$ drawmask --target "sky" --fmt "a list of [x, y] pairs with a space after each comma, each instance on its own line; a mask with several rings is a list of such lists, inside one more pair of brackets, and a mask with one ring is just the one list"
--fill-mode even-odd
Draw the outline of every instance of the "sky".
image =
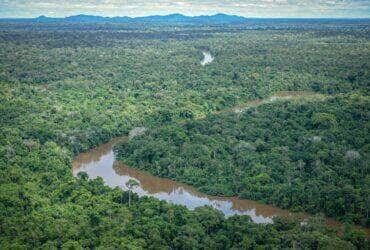
[[370, 18], [370, 0], [156, 0], [86, 0], [82, 1], [72, 0], [0, 0], [0, 18], [17, 17], [36, 17], [42, 15], [53, 17], [62, 17], [80, 14], [84, 14], [106, 16], [132, 16], [130, 17], [153, 15], [164, 15], [174, 13], [179, 13], [192, 16], [199, 15], [210, 15], [218, 13], [222, 13], [233, 14], [248, 17], [286, 17], [290, 18], [299, 17], [303, 18], [312, 17], [321, 18], [319, 17], [338, 18], [346, 17], [351, 18]]

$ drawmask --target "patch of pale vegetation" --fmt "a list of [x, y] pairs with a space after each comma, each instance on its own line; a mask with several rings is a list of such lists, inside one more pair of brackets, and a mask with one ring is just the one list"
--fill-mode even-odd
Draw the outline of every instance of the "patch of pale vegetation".
[[361, 156], [359, 152], [355, 150], [350, 150], [346, 151], [345, 157], [349, 160], [352, 161], [357, 160], [361, 158]]
[[25, 140], [22, 142], [30, 149], [38, 148], [39, 147], [39, 143], [36, 141], [29, 139]]
[[147, 128], [145, 127], [136, 127], [132, 129], [129, 133], [129, 139], [131, 139], [137, 136], [143, 135], [147, 130]]
[[252, 144], [250, 142], [242, 141], [236, 145], [234, 149], [234, 151], [238, 152], [243, 151], [256, 151], [256, 147]]
[[322, 139], [322, 137], [320, 136], [313, 136], [311, 139], [312, 142], [320, 142]]

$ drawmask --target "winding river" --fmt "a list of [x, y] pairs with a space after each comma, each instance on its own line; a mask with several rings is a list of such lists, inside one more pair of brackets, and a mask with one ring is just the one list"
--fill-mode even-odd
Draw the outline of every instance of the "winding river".
[[73, 174], [75, 176], [82, 171], [87, 173], [91, 179], [102, 177], [106, 184], [112, 188], [119, 187], [125, 190], [129, 190], [125, 183], [130, 179], [134, 179], [140, 184], [132, 190], [140, 196], [147, 195], [176, 204], [183, 205], [192, 210], [201, 206], [209, 205], [222, 212], [227, 216], [238, 214], [251, 216], [252, 220], [257, 223], [272, 223], [272, 218], [277, 215], [286, 216], [297, 216], [300, 218], [306, 218], [306, 214], [293, 214], [286, 210], [280, 209], [273, 206], [261, 204], [252, 200], [238, 199], [235, 197], [225, 197], [209, 196], [201, 193], [191, 186], [173, 181], [169, 179], [157, 177], [145, 172], [131, 168], [116, 160], [113, 148], [115, 144], [128, 140], [128, 137], [120, 137], [114, 139], [110, 142], [84, 153], [82, 153], [75, 158], [73, 164]]
[[[126, 136], [116, 138], [109, 142], [87, 152], [79, 154], [73, 161], [73, 175], [76, 176], [80, 172], [86, 172], [92, 180], [101, 176], [106, 184], [112, 188], [117, 187], [127, 190], [126, 182], [131, 179], [135, 180], [140, 184], [131, 190], [141, 196], [151, 196], [174, 204], [183, 205], [192, 210], [198, 207], [208, 205], [222, 212], [227, 216], [236, 215], [249, 215], [255, 223], [272, 223], [273, 216], [295, 217], [302, 221], [310, 216], [305, 213], [295, 213], [269, 205], [262, 204], [251, 200], [241, 199], [234, 197], [222, 197], [206, 195], [196, 190], [194, 187], [165, 178], [156, 177], [146, 172], [131, 168], [116, 160], [115, 154], [113, 150], [114, 145], [130, 139]], [[281, 92], [271, 97], [263, 100], [249, 102], [245, 104], [235, 107], [229, 110], [237, 113], [254, 106], [279, 99], [293, 98], [299, 95], [314, 95], [313, 93], [305, 92]], [[327, 217], [326, 222], [327, 226], [341, 228], [341, 223]], [[369, 237], [370, 230], [366, 228], [362, 228]]]

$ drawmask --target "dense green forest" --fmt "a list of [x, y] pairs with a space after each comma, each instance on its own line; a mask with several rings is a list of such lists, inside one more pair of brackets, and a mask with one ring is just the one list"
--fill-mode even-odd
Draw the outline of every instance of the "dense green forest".
[[[332, 24], [302, 23], [276, 24], [272, 22], [231, 26], [175, 26], [100, 24], [46, 24], [0, 23], [0, 249], [62, 248], [69, 249], [91, 248], [214, 249], [265, 249], [284, 248], [319, 249], [367, 249], [368, 245], [364, 233], [353, 228], [351, 222], [369, 226], [369, 175], [368, 171], [369, 153], [369, 60], [370, 53], [369, 26], [349, 21]], [[314, 216], [307, 225], [302, 226], [296, 221], [280, 218], [270, 225], [256, 225], [246, 216], [225, 217], [211, 208], [199, 208], [193, 211], [150, 198], [135, 198], [129, 207], [127, 192], [106, 187], [101, 179], [89, 180], [82, 173], [79, 178], [72, 177], [71, 164], [74, 155], [129, 132], [135, 126], [148, 126], [150, 132], [121, 146], [119, 152], [124, 161], [157, 175], [165, 176], [190, 183], [208, 193], [232, 195], [273, 203], [285, 208], [325, 213], [348, 222], [343, 234], [337, 235], [334, 229], [326, 229], [320, 216]], [[323, 93], [326, 97], [319, 100], [306, 99], [265, 104], [237, 115], [230, 112], [212, 115], [216, 111], [272, 95], [278, 91], [307, 90]], [[203, 50], [210, 51], [216, 60], [204, 67], [200, 66]]]
[[299, 101], [277, 101], [251, 108], [241, 113], [227, 112], [211, 116], [205, 119], [190, 121], [186, 123], [168, 125], [152, 130], [145, 135], [124, 143], [118, 150], [119, 157], [130, 166], [146, 170], [153, 174], [172, 178], [198, 187], [200, 191], [216, 195], [236, 195], [240, 197], [272, 203], [284, 208], [290, 208], [296, 211], [307, 211], [313, 213], [323, 212], [331, 217], [335, 217], [369, 226], [370, 222], [368, 217], [370, 188], [368, 176], [369, 170], [369, 126], [370, 99], [355, 94], [323, 98], [302, 97]]

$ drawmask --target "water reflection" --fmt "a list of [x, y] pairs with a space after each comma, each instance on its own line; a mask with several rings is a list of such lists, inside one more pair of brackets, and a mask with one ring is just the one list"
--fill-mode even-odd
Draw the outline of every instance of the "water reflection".
[[[117, 187], [127, 190], [126, 182], [131, 179], [134, 179], [140, 184], [132, 189], [140, 196], [147, 195], [176, 204], [183, 205], [191, 210], [201, 206], [208, 205], [222, 212], [227, 216], [236, 215], [249, 215], [255, 223], [271, 223], [274, 216], [282, 216], [287, 217], [294, 216], [302, 221], [308, 218], [308, 215], [303, 213], [294, 213], [268, 205], [261, 204], [252, 200], [239, 199], [235, 197], [225, 197], [209, 196], [201, 193], [191, 186], [173, 181], [169, 179], [156, 177], [144, 172], [129, 167], [115, 160], [115, 155], [113, 151], [113, 146], [118, 143], [127, 140], [127, 137], [118, 137], [109, 142], [87, 152], [79, 154], [74, 160], [73, 165], [73, 174], [75, 176], [82, 171], [87, 173], [91, 179], [102, 177], [106, 184], [112, 188]], [[309, 95], [312, 93], [306, 92], [301, 93], [287, 92], [280, 92], [274, 96], [289, 98], [299, 95]], [[331, 227], [341, 228], [341, 223], [327, 217], [326, 224]], [[264, 100], [258, 100], [242, 106], [244, 109], [252, 105], [264, 102]], [[368, 238], [370, 235], [370, 229], [361, 227], [356, 227], [365, 231]], [[270, 97], [269, 101], [274, 101]]]
[[[279, 215], [284, 216], [293, 216], [293, 214], [285, 210], [280, 209], [273, 206], [264, 205], [254, 201], [238, 199], [234, 197], [224, 197], [210, 196], [200, 193], [193, 187], [164, 178], [155, 177], [145, 172], [130, 168], [123, 164], [115, 160], [115, 155], [112, 149], [115, 143], [127, 139], [123, 137], [114, 140], [97, 148], [81, 154], [74, 159], [73, 166], [73, 174], [76, 176], [78, 172], [85, 172], [93, 179], [98, 177], [102, 177], [107, 185], [113, 188], [118, 186], [124, 190], [129, 190], [125, 183], [132, 178], [140, 184], [132, 189], [132, 190], [140, 196], [146, 195], [170, 202], [174, 204], [183, 205], [192, 210], [198, 207], [208, 205], [223, 212], [227, 216], [238, 214], [241, 215], [249, 215], [255, 223], [271, 223], [273, 216]], [[304, 217], [303, 214], [294, 214], [294, 216]]]
[[314, 92], [308, 91], [280, 91], [278, 92], [277, 92], [273, 95], [265, 99], [259, 99], [253, 100], [243, 104], [239, 104], [231, 108], [226, 109], [219, 111], [214, 112], [214, 114], [217, 114], [225, 112], [230, 112], [241, 113], [249, 109], [250, 108], [258, 106], [262, 104], [274, 102], [280, 100], [287, 100], [296, 98], [309, 97], [319, 97], [323, 98], [323, 96]]
[[202, 61], [201, 60], [201, 65], [204, 66], [207, 64], [211, 63], [214, 59], [214, 57], [212, 57], [212, 55], [208, 52], [204, 51], [202, 52], [204, 57]]

